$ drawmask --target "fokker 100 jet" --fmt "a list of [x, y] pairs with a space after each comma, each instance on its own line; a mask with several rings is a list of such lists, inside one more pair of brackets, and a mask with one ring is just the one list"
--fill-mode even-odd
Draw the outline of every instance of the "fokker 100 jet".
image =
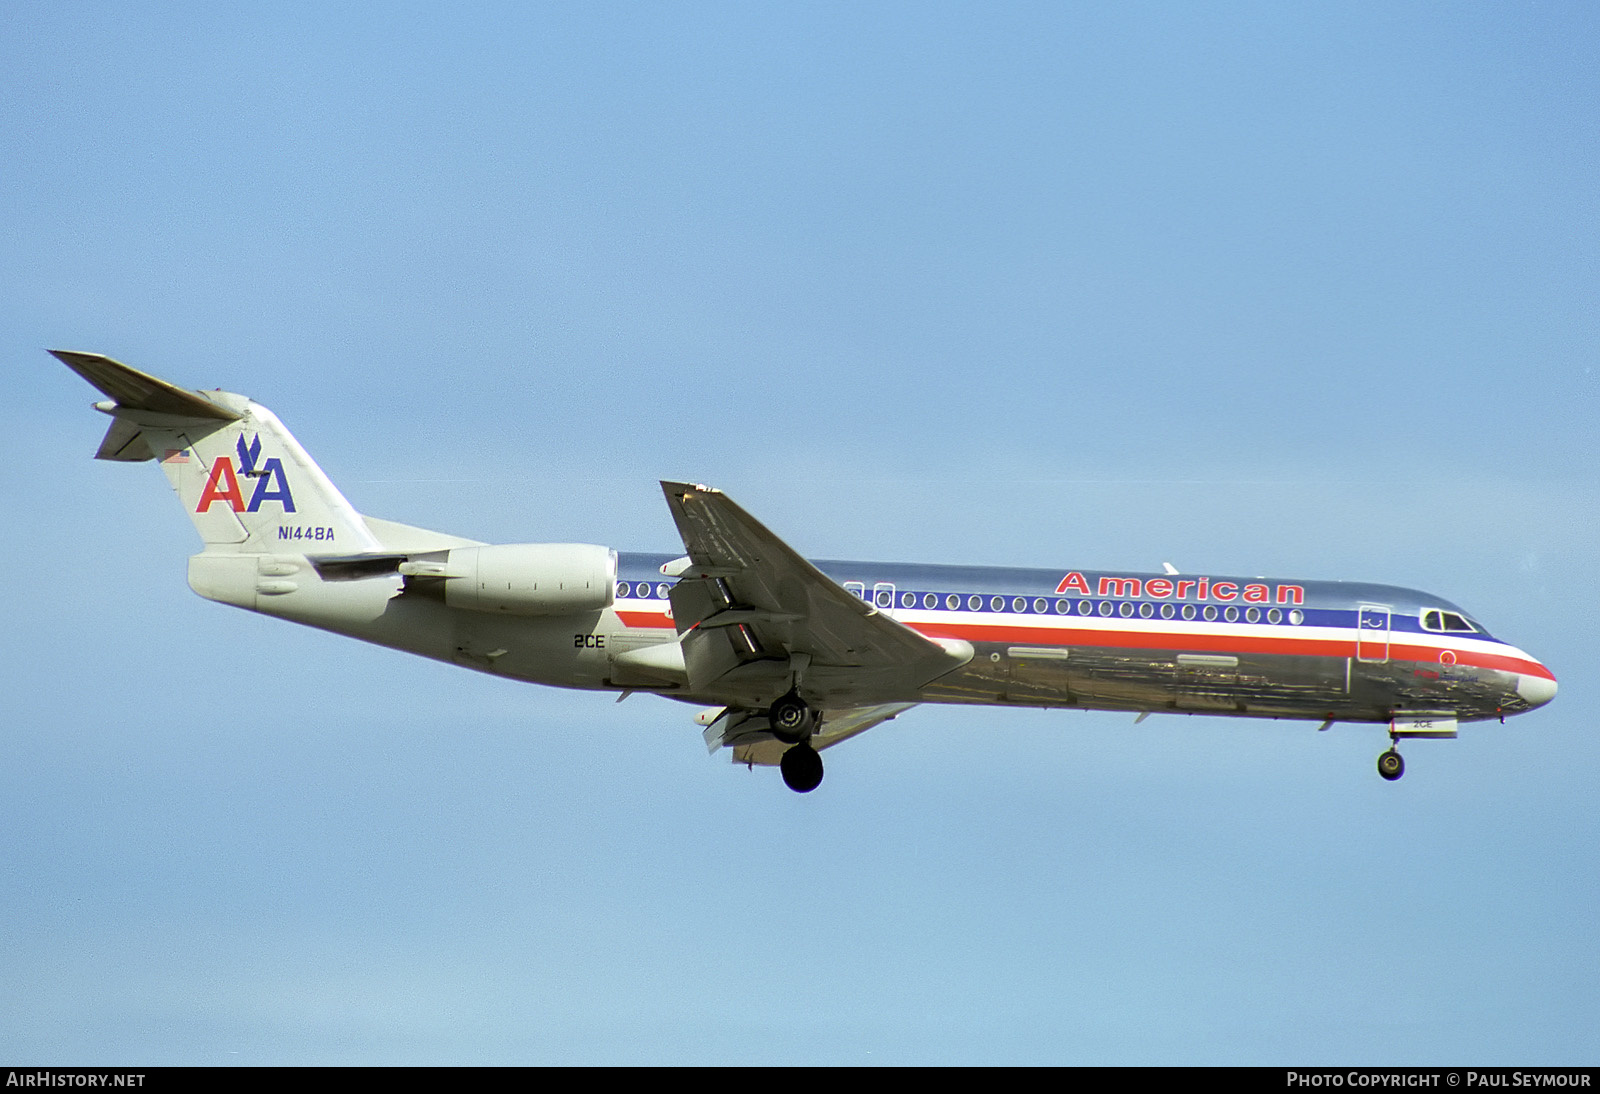
[[1523, 713], [1552, 700], [1558, 685], [1545, 664], [1493, 636], [1467, 612], [1431, 594], [1384, 585], [1164, 573], [1158, 574], [806, 560], [720, 491], [698, 484], [661, 483], [685, 548], [682, 556], [619, 552], [604, 546], [566, 543], [487, 544], [359, 514], [271, 411], [238, 393], [186, 390], [94, 353], [51, 352], [108, 397], [94, 407], [113, 418], [96, 458], [159, 462], [205, 545], [188, 563], [188, 583], [201, 597], [505, 677], [572, 688], [661, 694], [705, 707], [696, 718], [712, 753], [726, 747], [738, 764], [779, 766], [789, 788], [808, 793], [824, 776], [820, 752], [923, 703], [955, 703], [1240, 716], [1386, 724], [1391, 742], [1376, 763], [1385, 780], [1401, 777], [1400, 738], [1456, 736], [1459, 724]]

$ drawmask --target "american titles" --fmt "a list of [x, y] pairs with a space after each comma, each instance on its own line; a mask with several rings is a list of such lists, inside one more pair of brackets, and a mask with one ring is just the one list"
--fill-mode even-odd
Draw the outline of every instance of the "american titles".
[[1100, 576], [1093, 590], [1082, 572], [1074, 571], [1066, 574], [1056, 588], [1057, 595], [1072, 593], [1082, 596], [1187, 600], [1301, 605], [1304, 599], [1304, 586], [1290, 584], [1240, 583], [1203, 577], [1193, 578]]

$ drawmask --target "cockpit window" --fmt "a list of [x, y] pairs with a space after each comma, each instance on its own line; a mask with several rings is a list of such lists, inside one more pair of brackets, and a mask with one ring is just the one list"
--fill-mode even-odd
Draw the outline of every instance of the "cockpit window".
[[1422, 625], [1425, 630], [1453, 633], [1474, 633], [1476, 628], [1459, 613], [1439, 610], [1425, 610], [1422, 616]]

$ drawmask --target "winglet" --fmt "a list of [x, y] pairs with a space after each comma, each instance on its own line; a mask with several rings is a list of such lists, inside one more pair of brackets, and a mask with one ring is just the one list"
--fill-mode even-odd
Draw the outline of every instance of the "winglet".
[[184, 417], [230, 421], [241, 419], [241, 415], [213, 401], [202, 393], [183, 389], [102, 355], [72, 351], [50, 350], [51, 354], [101, 391], [110, 396], [122, 407]]

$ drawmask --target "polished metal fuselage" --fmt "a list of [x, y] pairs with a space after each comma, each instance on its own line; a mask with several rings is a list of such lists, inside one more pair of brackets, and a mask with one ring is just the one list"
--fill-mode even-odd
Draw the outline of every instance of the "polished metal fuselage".
[[[970, 644], [972, 657], [929, 682], [883, 680], [838, 706], [866, 703], [961, 703], [1373, 722], [1422, 713], [1468, 721], [1503, 717], [1540, 706], [1556, 692], [1553, 674], [1533, 657], [1478, 628], [1470, 633], [1430, 633], [1421, 623], [1429, 608], [1465, 613], [1441, 598], [1406, 588], [1346, 583], [1207, 576], [1202, 600], [1199, 579], [1165, 575], [907, 565], [825, 561], [817, 564], [824, 573], [909, 628], [935, 641]], [[651, 692], [695, 703], [749, 707], [776, 697], [738, 688], [693, 691], [670, 667], [678, 642], [669, 599], [673, 579], [660, 573], [672, 555], [621, 553], [616, 600], [608, 610], [564, 617], [520, 617], [451, 609], [439, 601], [401, 595], [402, 580], [393, 574], [355, 581], [317, 584], [241, 606], [496, 675], [560, 687]], [[661, 671], [637, 669], [658, 653]]]
[[[1536, 707], [1555, 685], [1544, 665], [1483, 631], [1444, 633], [1423, 628], [1423, 614], [1431, 608], [1466, 614], [1438, 596], [1393, 586], [1274, 579], [960, 567], [827, 561], [816, 564], [830, 577], [905, 625], [931, 638], [965, 640], [975, 652], [968, 664], [904, 694], [876, 697], [884, 701], [969, 703], [1383, 722], [1402, 714], [1428, 712], [1469, 720], [1501, 717]], [[619, 559], [618, 641], [649, 642], [648, 634], [669, 635], [668, 580], [658, 570], [668, 556], [623, 554]], [[717, 703], [723, 695], [691, 697]]]

